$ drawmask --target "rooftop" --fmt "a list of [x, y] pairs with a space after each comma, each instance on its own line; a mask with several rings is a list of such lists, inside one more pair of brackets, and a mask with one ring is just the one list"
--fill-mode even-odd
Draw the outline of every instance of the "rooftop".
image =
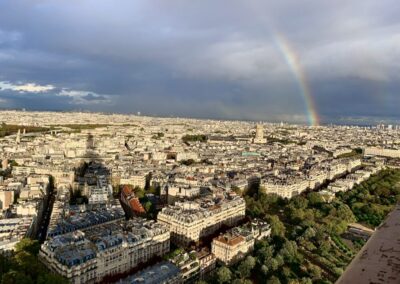
[[169, 206], [163, 209], [159, 214], [167, 215], [172, 217], [185, 223], [191, 223], [204, 218], [211, 216], [216, 213], [226, 209], [240, 205], [245, 203], [244, 199], [238, 196], [233, 196], [223, 199], [216, 198], [212, 199], [208, 198], [200, 198], [193, 201], [180, 202], [176, 202], [174, 206]]
[[164, 261], [159, 263], [137, 273], [124, 279], [119, 281], [118, 283], [129, 283], [134, 284], [138, 283], [143, 284], [153, 284], [164, 283], [168, 280], [172, 279], [178, 276], [180, 272], [179, 268], [171, 262]]
[[399, 283], [400, 275], [400, 205], [397, 205], [395, 209], [391, 212], [385, 221], [372, 236], [353, 260], [344, 273], [337, 282], [337, 284], [362, 284], [367, 283], [382, 284]]
[[151, 241], [153, 237], [168, 232], [167, 227], [155, 222], [140, 218], [137, 218], [126, 221], [116, 221], [112, 223], [105, 224], [87, 229], [53, 237], [42, 245], [42, 250], [54, 253], [56, 259], [62, 264], [70, 267], [84, 263], [96, 257], [99, 252], [107, 250], [111, 248], [120, 246], [124, 243], [129, 245], [140, 244], [144, 242]]

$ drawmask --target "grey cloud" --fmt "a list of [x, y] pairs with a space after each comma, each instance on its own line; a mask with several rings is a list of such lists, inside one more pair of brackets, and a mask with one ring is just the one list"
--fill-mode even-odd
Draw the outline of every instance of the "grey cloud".
[[[78, 2], [62, 1], [55, 3], [51, 1], [6, 0], [0, 2], [0, 81], [31, 83], [56, 86], [57, 91], [39, 95], [47, 97], [40, 106], [36, 94], [25, 94], [25, 99], [0, 91], [0, 105], [48, 109], [57, 108], [71, 109], [83, 102], [85, 108], [94, 110], [132, 112], [140, 111], [150, 114], [266, 120], [304, 120], [306, 109], [298, 84], [275, 40], [276, 32], [286, 38], [301, 63], [320, 114], [326, 122], [353, 115], [368, 117], [400, 116], [394, 109], [393, 104], [398, 102], [400, 33], [399, 6], [395, 0], [340, 1], [262, 1], [250, 0], [210, 1], [159, 0], [155, 1], [122, 1], [115, 3], [91, 0]], [[85, 90], [81, 96], [59, 96], [59, 91], [64, 90]]]
[[92, 101], [103, 101], [108, 99], [106, 97], [101, 95], [97, 95], [97, 96], [92, 93], [89, 93], [81, 98], [85, 99], [83, 100]]

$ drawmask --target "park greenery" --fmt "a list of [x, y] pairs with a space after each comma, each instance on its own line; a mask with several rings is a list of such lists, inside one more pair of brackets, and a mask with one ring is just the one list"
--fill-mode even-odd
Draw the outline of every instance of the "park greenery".
[[[0, 176], [4, 178], [4, 179], [9, 178], [12, 176], [12, 168], [18, 166], [18, 164], [15, 160], [11, 160], [7, 163], [10, 165], [6, 168], [0, 168]], [[4, 160], [0, 161], [3, 162], [3, 161]]]
[[38, 132], [44, 132], [49, 130], [49, 128], [43, 127], [33, 126], [29, 126], [13, 125], [2, 123], [0, 126], [0, 137], [3, 137], [11, 135], [17, 134], [18, 130], [23, 131], [24, 128], [27, 133]]
[[154, 139], [158, 140], [162, 138], [163, 136], [164, 138], [164, 133], [160, 132], [158, 132], [152, 136], [152, 139]]
[[271, 136], [267, 137], [268, 144], [280, 143], [286, 145], [291, 144], [295, 144], [298, 143], [294, 141], [286, 138], [279, 138], [274, 136]]
[[181, 165], [190, 166], [196, 163], [196, 161], [192, 159], [188, 159], [186, 160], [182, 160], [179, 162]]
[[4, 178], [8, 178], [12, 176], [11, 175], [12, 169], [10, 168], [6, 168], [8, 169], [0, 169], [0, 176]]
[[230, 267], [222, 266], [218, 268], [212, 276], [209, 282], [216, 283], [334, 283], [342, 273], [355, 255], [364, 244], [363, 240], [350, 240], [343, 237], [349, 223], [358, 222], [373, 228], [379, 225], [400, 199], [400, 170], [386, 169], [347, 192], [337, 194], [335, 199], [328, 204], [318, 192], [311, 192], [297, 196], [289, 200], [281, 198], [275, 195], [267, 195], [261, 190], [244, 193], [247, 205], [247, 214], [252, 217], [264, 219], [270, 223], [272, 231], [270, 238], [257, 242], [253, 253], [238, 263]]
[[49, 130], [56, 130], [57, 132], [68, 133], [81, 133], [82, 130], [92, 130], [97, 128], [101, 128], [109, 126], [108, 124], [61, 124], [57, 125], [54, 125], [50, 126]]
[[192, 142], [206, 142], [208, 141], [208, 137], [205, 135], [197, 134], [199, 135], [191, 135], [187, 134], [189, 135], [185, 135], [182, 137], [182, 141], [185, 143]]
[[363, 150], [360, 148], [355, 148], [357, 149], [353, 149], [351, 152], [342, 154], [337, 156], [338, 159], [343, 158], [358, 158], [362, 157]]
[[22, 131], [24, 128], [26, 132], [27, 133], [46, 132], [51, 130], [55, 130], [61, 128], [68, 128], [72, 130], [69, 132], [79, 132], [82, 130], [89, 130], [109, 126], [106, 124], [70, 124], [54, 125], [50, 127], [28, 126], [17, 125], [13, 125], [2, 123], [0, 126], [0, 137], [3, 137], [17, 134], [18, 130]]
[[60, 125], [56, 125], [52, 128], [59, 127], [64, 127], [69, 128], [71, 129], [80, 131], [81, 130], [89, 130], [99, 128], [106, 127], [109, 125], [107, 124], [64, 124]]
[[298, 140], [292, 140], [288, 138], [280, 138], [276, 136], [268, 136], [267, 139], [267, 143], [271, 145], [277, 143], [284, 144], [282, 145], [296, 144], [300, 146], [302, 146], [306, 144], [306, 141]]
[[193, 159], [185, 159], [187, 160], [183, 160], [179, 161], [179, 164], [182, 165], [186, 166], [190, 166], [198, 164], [209, 165], [213, 165], [213, 164], [210, 160], [206, 159], [204, 159], [200, 161], [196, 161]]
[[38, 241], [25, 238], [16, 244], [15, 250], [13, 253], [5, 255], [0, 253], [0, 284], [29, 284], [33, 283], [48, 284], [57, 283], [59, 284], [68, 283], [66, 279], [49, 271], [38, 259], [37, 255], [41, 246]]
[[359, 185], [352, 190], [347, 192], [342, 192], [337, 194], [338, 198], [348, 205], [352, 210], [358, 221], [372, 228], [378, 226], [392, 209], [395, 204], [400, 200], [400, 170], [390, 170], [390, 169], [381, 172]]

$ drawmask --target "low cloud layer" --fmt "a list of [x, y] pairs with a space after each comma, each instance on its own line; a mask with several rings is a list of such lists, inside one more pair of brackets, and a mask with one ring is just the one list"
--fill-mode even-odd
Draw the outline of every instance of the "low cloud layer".
[[36, 109], [85, 109], [101, 111], [177, 116], [208, 117], [217, 118], [307, 122], [307, 106], [296, 78], [279, 43], [279, 38], [283, 38], [300, 64], [322, 122], [368, 121], [400, 120], [399, 106], [400, 68], [400, 6], [393, 0], [321, 1], [317, 0], [299, 1], [209, 1], [120, 1], [118, 5], [105, 1], [37, 1], [7, 0], [0, 2], [0, 107]]
[[17, 84], [13, 84], [8, 82], [0, 82], [0, 91], [3, 90], [9, 90], [22, 93], [29, 92], [27, 93], [32, 93], [47, 92], [54, 89], [54, 86], [50, 85], [38, 85], [34, 83]]

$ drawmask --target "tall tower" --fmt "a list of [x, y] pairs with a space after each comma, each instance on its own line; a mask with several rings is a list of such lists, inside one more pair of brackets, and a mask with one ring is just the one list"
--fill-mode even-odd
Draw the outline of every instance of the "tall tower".
[[21, 133], [19, 128], [17, 134], [16, 139], [16, 143], [19, 144], [20, 144], [21, 139], [20, 135], [21, 137]]
[[257, 124], [256, 126], [256, 130], [255, 137], [253, 139], [253, 143], [258, 144], [265, 144], [267, 141], [266, 137], [265, 139], [264, 136], [264, 130], [262, 125], [261, 124]]

